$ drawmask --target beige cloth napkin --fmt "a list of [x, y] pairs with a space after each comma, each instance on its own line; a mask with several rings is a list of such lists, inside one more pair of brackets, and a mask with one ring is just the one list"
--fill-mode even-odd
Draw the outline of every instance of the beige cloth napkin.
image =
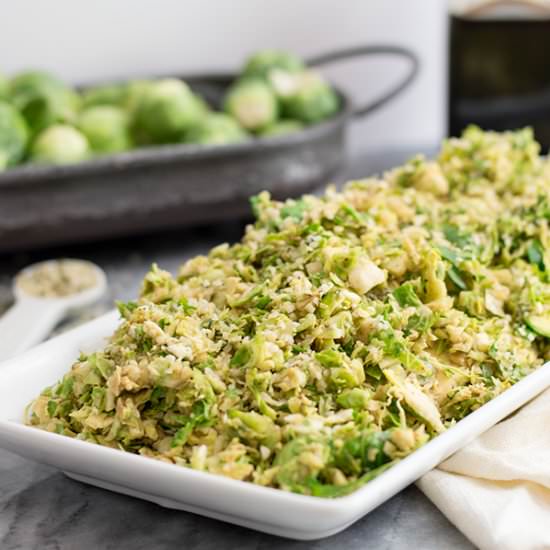
[[529, 550], [550, 549], [550, 390], [547, 390], [514, 415], [492, 428], [418, 481], [418, 486], [450, 520], [481, 550]]

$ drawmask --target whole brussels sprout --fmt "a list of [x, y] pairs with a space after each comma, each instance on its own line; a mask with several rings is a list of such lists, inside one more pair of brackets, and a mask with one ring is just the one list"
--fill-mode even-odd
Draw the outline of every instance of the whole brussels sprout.
[[267, 78], [273, 69], [278, 69], [292, 73], [304, 70], [305, 66], [302, 60], [297, 56], [288, 52], [272, 49], [265, 49], [257, 52], [247, 59], [243, 72], [243, 77], [252, 77]]
[[338, 111], [340, 107], [339, 97], [329, 84], [322, 76], [315, 72], [311, 71], [306, 71], [295, 76], [293, 85], [280, 92], [280, 99], [282, 106], [282, 110], [285, 117], [297, 119], [307, 124], [316, 123], [329, 117]]
[[33, 134], [56, 122], [71, 122], [75, 120], [80, 101], [79, 97], [76, 93], [55, 77], [45, 72], [32, 71], [20, 74], [11, 80], [9, 84], [9, 96], [10, 100], [23, 116]]
[[260, 136], [265, 137], [283, 135], [299, 131], [303, 129], [304, 125], [300, 121], [287, 119], [283, 120], [277, 121], [263, 129], [259, 134]]
[[186, 130], [198, 123], [205, 114], [204, 110], [188, 86], [183, 81], [175, 79], [165, 79], [154, 82], [144, 91], [136, 105], [133, 125], [137, 141], [141, 143], [174, 143], [182, 140]]
[[0, 100], [3, 100], [8, 98], [9, 92], [9, 82], [7, 78], [4, 75], [0, 74]]
[[28, 139], [28, 130], [25, 121], [14, 107], [6, 102], [0, 100], [0, 171], [8, 167], [16, 164], [23, 157]]
[[225, 111], [238, 121], [239, 124], [244, 128], [251, 131], [258, 131], [273, 123], [278, 118], [278, 104], [277, 99], [273, 91], [269, 85], [263, 81], [258, 79], [248, 79], [235, 83], [228, 91], [224, 103], [224, 107]]
[[153, 81], [147, 80], [133, 80], [126, 83], [126, 94], [123, 106], [130, 114], [134, 113], [142, 98], [153, 85]]
[[124, 84], [110, 84], [86, 89], [83, 93], [82, 105], [84, 108], [99, 105], [106, 105], [123, 106], [126, 100], [128, 92], [128, 87]]
[[36, 137], [31, 150], [31, 158], [34, 162], [53, 164], [69, 164], [78, 162], [84, 160], [89, 157], [90, 153], [89, 145], [86, 138], [82, 133], [72, 126], [61, 124], [55, 124], [44, 130]]
[[144, 80], [134, 80], [126, 82], [110, 84], [89, 88], [83, 92], [83, 108], [99, 105], [112, 105], [125, 109], [130, 113], [134, 111], [142, 96], [152, 85], [154, 81]]
[[111, 105], [97, 105], [85, 109], [81, 114], [78, 120], [78, 128], [86, 137], [93, 151], [99, 153], [111, 153], [123, 151], [129, 149], [131, 144], [130, 140], [127, 115], [121, 108]]
[[203, 121], [188, 131], [185, 142], [199, 144], [224, 144], [240, 142], [247, 139], [247, 134], [232, 117], [222, 113], [211, 113], [205, 117]]
[[197, 110], [201, 113], [201, 114], [198, 120], [200, 124], [200, 122], [207, 117], [207, 115], [211, 113], [211, 108], [207, 101], [204, 98], [197, 94], [193, 94]]

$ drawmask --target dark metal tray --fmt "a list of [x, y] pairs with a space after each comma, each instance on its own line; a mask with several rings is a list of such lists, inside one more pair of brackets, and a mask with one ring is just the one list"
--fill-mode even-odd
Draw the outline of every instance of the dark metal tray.
[[[155, 146], [102, 157], [68, 166], [23, 165], [0, 174], [0, 252], [147, 232], [172, 227], [211, 222], [242, 215], [249, 211], [248, 197], [262, 190], [269, 190], [274, 197], [280, 198], [300, 195], [329, 180], [336, 175], [345, 162], [345, 131], [350, 119], [367, 115], [397, 95], [414, 79], [418, 69], [417, 57], [407, 49], [391, 46], [370, 46], [349, 49], [324, 55], [310, 61], [310, 65], [318, 65], [352, 57], [368, 55], [391, 55], [403, 57], [410, 61], [410, 68], [404, 79], [386, 94], [365, 107], [354, 109], [348, 96], [339, 89], [342, 105], [341, 111], [331, 119], [292, 134], [251, 140], [240, 144], [217, 146], [199, 146], [186, 144]], [[218, 105], [234, 74], [183, 77], [192, 87], [214, 105]]]

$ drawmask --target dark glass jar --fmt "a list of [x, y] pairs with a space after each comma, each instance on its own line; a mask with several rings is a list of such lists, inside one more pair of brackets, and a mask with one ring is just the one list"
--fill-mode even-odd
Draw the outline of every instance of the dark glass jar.
[[550, 8], [545, 3], [491, 1], [464, 12], [452, 12], [450, 22], [449, 105], [449, 135], [458, 135], [469, 123], [475, 123], [485, 129], [504, 130], [527, 126], [533, 126], [537, 138], [546, 150], [550, 145], [550, 42]]

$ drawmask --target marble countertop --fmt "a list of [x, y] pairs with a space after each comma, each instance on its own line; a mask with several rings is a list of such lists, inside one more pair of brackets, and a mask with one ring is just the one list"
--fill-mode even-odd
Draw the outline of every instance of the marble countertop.
[[[85, 485], [68, 478], [56, 470], [0, 450], [0, 549], [5, 550], [125, 550], [158, 549], [182, 547], [200, 550], [229, 549], [330, 549], [336, 544], [344, 550], [375, 548], [379, 550], [397, 550], [406, 548], [460, 550], [474, 548], [446, 519], [414, 485], [409, 487], [342, 533], [321, 541], [298, 542], [272, 536], [187, 513], [165, 509], [154, 504]], [[142, 278], [153, 261], [163, 268], [174, 272], [185, 259], [207, 250], [222, 241], [236, 241], [242, 233], [242, 223], [235, 222], [202, 229], [186, 229], [163, 234], [4, 256], [0, 256], [0, 310], [11, 301], [11, 278], [18, 270], [32, 262], [53, 257], [66, 256], [86, 258], [98, 263], [106, 270], [110, 285], [109, 294], [102, 302], [84, 314], [91, 318], [110, 308], [114, 299], [127, 300], [135, 296]], [[389, 154], [363, 157], [352, 164], [346, 176], [353, 177], [378, 171], [399, 162], [406, 156], [406, 151]], [[82, 322], [81, 318], [69, 320], [68, 324]]]

